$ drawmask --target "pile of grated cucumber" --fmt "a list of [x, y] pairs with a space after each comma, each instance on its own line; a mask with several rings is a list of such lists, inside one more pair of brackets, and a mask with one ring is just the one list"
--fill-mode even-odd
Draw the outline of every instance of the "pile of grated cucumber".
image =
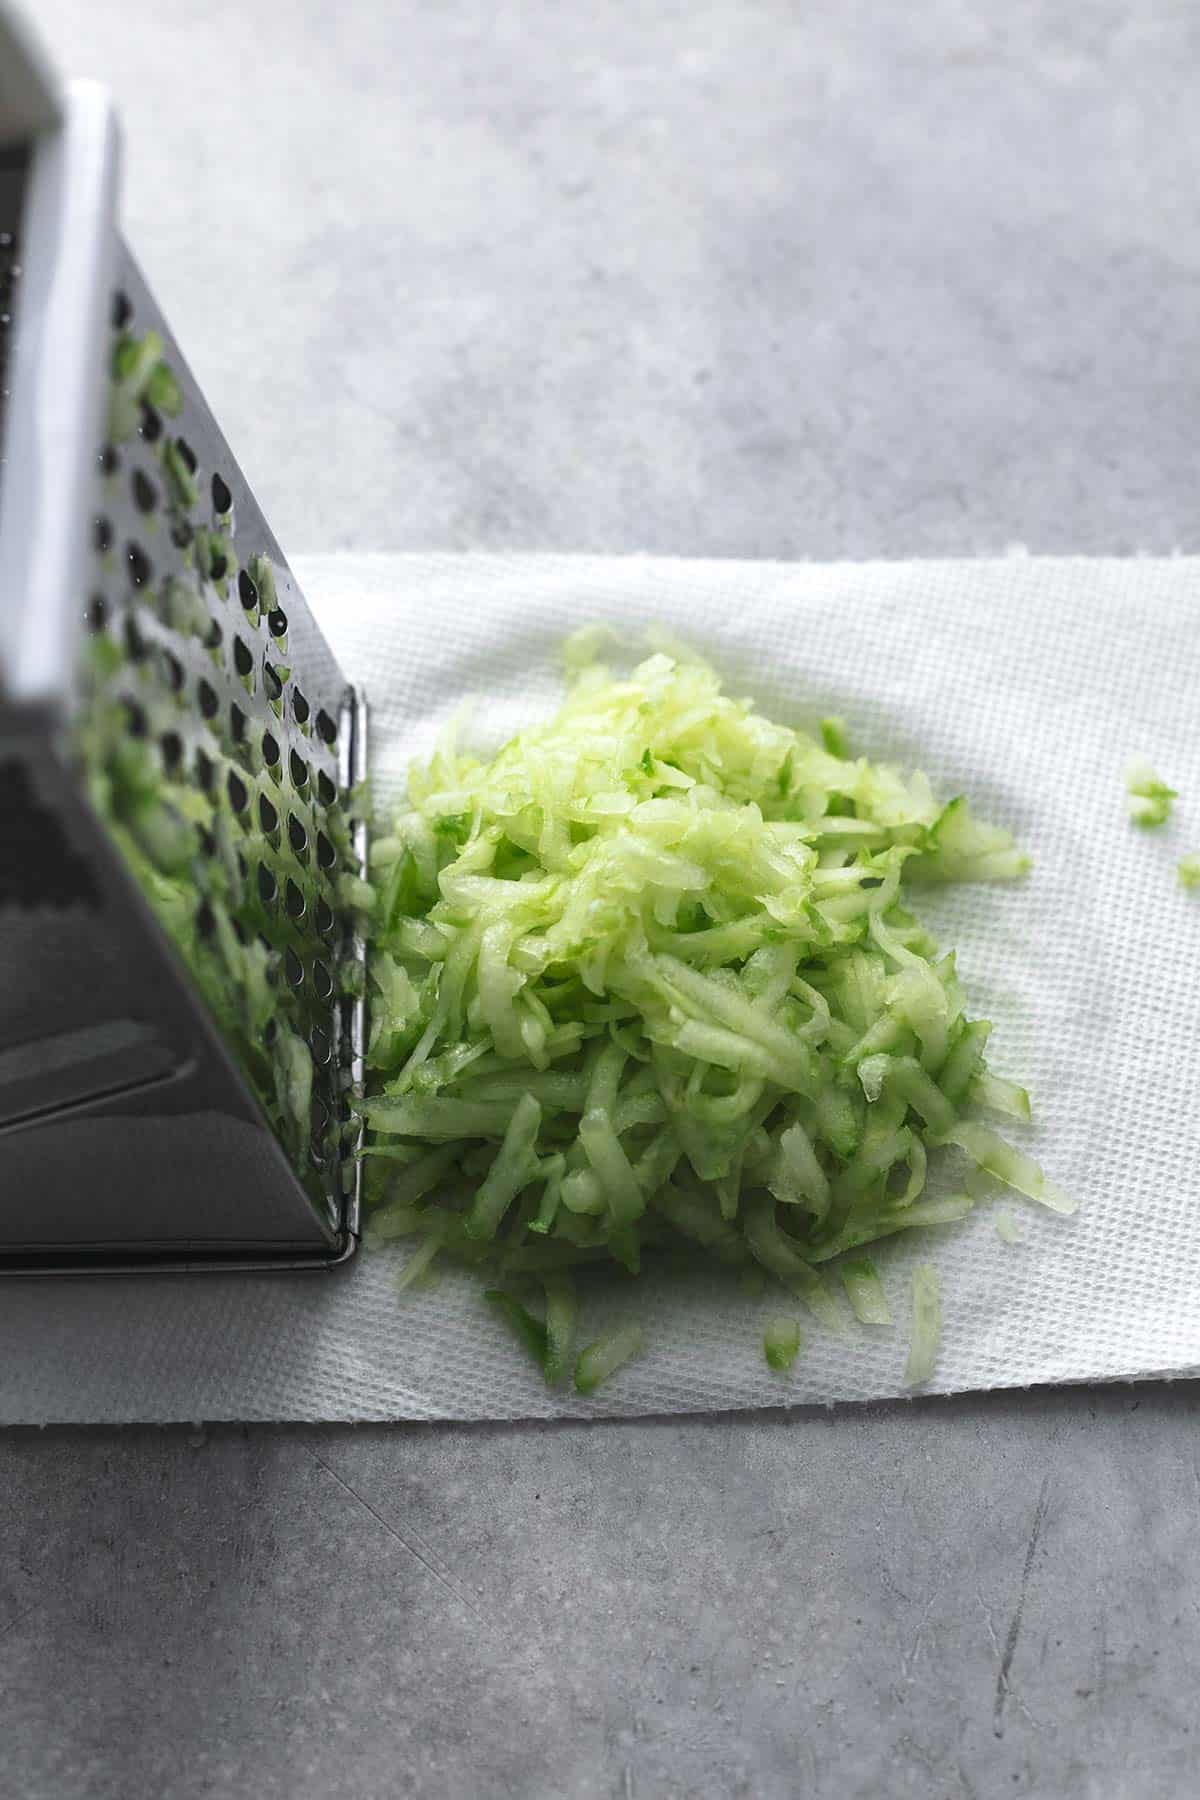
[[[575, 1272], [613, 1262], [636, 1274], [646, 1257], [687, 1246], [727, 1266], [759, 1266], [822, 1320], [837, 1316], [827, 1275], [837, 1269], [857, 1316], [876, 1324], [890, 1315], [865, 1247], [901, 1232], [955, 1222], [972, 1208], [978, 1173], [947, 1197], [925, 1195], [928, 1156], [955, 1147], [976, 1170], [1059, 1212], [1071, 1203], [980, 1115], [1030, 1116], [1025, 1090], [991, 1073], [984, 1058], [990, 1025], [966, 1017], [953, 954], [942, 955], [907, 903], [927, 883], [1014, 879], [1029, 865], [1005, 832], [976, 822], [962, 798], [939, 803], [925, 778], [850, 755], [839, 720], [824, 721], [819, 739], [773, 722], [723, 691], [711, 668], [675, 650], [651, 654], [623, 679], [597, 658], [594, 632], [572, 642], [569, 695], [553, 719], [523, 731], [488, 761], [460, 751], [450, 730], [427, 765], [411, 769], [406, 806], [377, 836], [372, 855], [374, 898], [368, 1241], [417, 1240], [400, 1281], [415, 1281], [439, 1255], [481, 1266], [493, 1301], [554, 1382], [570, 1376], [587, 1392], [642, 1346], [633, 1326], [575, 1352]], [[910, 1379], [926, 1379], [937, 1347], [936, 1277], [920, 1269]], [[799, 1344], [787, 1319], [773, 1321], [764, 1350], [773, 1367], [789, 1367]]]

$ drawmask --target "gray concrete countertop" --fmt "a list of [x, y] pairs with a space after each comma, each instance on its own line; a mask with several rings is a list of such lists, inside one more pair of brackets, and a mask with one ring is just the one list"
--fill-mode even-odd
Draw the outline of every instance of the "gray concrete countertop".
[[[1182, 0], [1020, 0], [1003, 7], [695, 0], [690, 4], [334, 0], [40, 0], [38, 15], [63, 64], [109, 82], [126, 113], [128, 234], [286, 548], [512, 547], [815, 557], [1196, 548], [1200, 311], [1198, 12]], [[0, 1794], [355, 1799], [361, 1796], [1036, 1796], [1153, 1800], [1200, 1788], [1196, 1387], [1182, 1384], [787, 1414], [582, 1426], [13, 1432], [0, 1436], [0, 1665], [6, 1731]]]

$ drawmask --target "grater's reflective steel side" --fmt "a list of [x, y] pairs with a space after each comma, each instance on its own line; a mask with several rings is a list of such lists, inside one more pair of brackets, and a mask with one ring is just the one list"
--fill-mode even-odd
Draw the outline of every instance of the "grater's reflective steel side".
[[[366, 766], [366, 720], [361, 698], [343, 677], [111, 217], [100, 220], [85, 278], [101, 292], [108, 319], [97, 326], [93, 301], [71, 308], [48, 262], [38, 167], [58, 155], [59, 202], [79, 186], [69, 153], [44, 141], [0, 149], [0, 442], [0, 1107], [0, 1271], [327, 1265], [351, 1254], [358, 1236], [359, 1177], [352, 1103], [362, 1084], [366, 952], [352, 898], [365, 866], [365, 828], [349, 811]], [[57, 367], [93, 341], [67, 430], [51, 430], [34, 394], [58, 332]], [[219, 1029], [202, 971], [222, 977], [222, 958], [258, 975], [262, 1013]], [[54, 566], [61, 535], [47, 525], [78, 494], [72, 525], [79, 543]], [[156, 372], [149, 382], [111, 380], [141, 356]], [[284, 1036], [289, 1080], [276, 1083]], [[64, 131], [77, 100], [67, 93]]]

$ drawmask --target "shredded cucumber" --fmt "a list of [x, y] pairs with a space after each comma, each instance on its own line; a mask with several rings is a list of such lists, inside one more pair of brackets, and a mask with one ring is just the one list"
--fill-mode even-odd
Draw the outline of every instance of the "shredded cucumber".
[[1127, 809], [1132, 822], [1144, 828], [1153, 828], [1164, 824], [1169, 817], [1174, 800], [1178, 797], [1177, 791], [1167, 786], [1144, 759], [1136, 759], [1126, 770]]
[[547, 1352], [547, 1334], [545, 1325], [536, 1319], [528, 1309], [512, 1295], [502, 1290], [488, 1289], [484, 1295], [510, 1326], [518, 1339], [540, 1366], [544, 1366]]
[[[595, 660], [595, 633], [569, 650], [570, 693], [556, 716], [519, 734], [489, 761], [461, 750], [452, 724], [427, 763], [411, 768], [406, 806], [376, 834], [369, 888], [351, 898], [372, 910], [371, 1189], [383, 1238], [399, 1220], [499, 1278], [606, 1261], [637, 1273], [645, 1255], [687, 1249], [743, 1271], [757, 1264], [834, 1329], [841, 1311], [817, 1266], [907, 1229], [953, 1223], [972, 1208], [970, 1193], [925, 1197], [928, 1154], [950, 1144], [1009, 1186], [1060, 1211], [1070, 1205], [1033, 1164], [969, 1114], [980, 1108], [1026, 1120], [1026, 1091], [989, 1073], [983, 1054], [990, 1026], [967, 1019], [953, 955], [943, 957], [905, 900], [905, 883], [1010, 879], [1029, 865], [1004, 831], [976, 823], [962, 798], [941, 805], [924, 777], [850, 755], [841, 721], [824, 720], [818, 738], [776, 723], [722, 692], [713, 671], [682, 653], [654, 653], [623, 678]], [[857, 1258], [842, 1277], [855, 1312], [877, 1323], [890, 1316], [877, 1279]], [[549, 1310], [537, 1357], [558, 1377], [564, 1365]], [[589, 1389], [608, 1357], [594, 1346], [579, 1360]]]
[[785, 1372], [791, 1369], [799, 1352], [801, 1341], [801, 1333], [799, 1323], [790, 1317], [778, 1317], [771, 1320], [765, 1330], [763, 1344], [765, 1360], [770, 1368], [777, 1372]]
[[940, 1285], [937, 1272], [930, 1264], [918, 1264], [912, 1274], [912, 1331], [909, 1354], [905, 1372], [906, 1383], [910, 1386], [921, 1385], [931, 1377], [935, 1366], [941, 1328]]
[[588, 1346], [577, 1359], [574, 1378], [576, 1390], [583, 1394], [590, 1394], [605, 1380], [640, 1352], [644, 1345], [644, 1333], [640, 1326], [632, 1325], [605, 1335]]
[[547, 1382], [555, 1386], [566, 1377], [569, 1367], [576, 1333], [578, 1308], [574, 1284], [568, 1275], [562, 1274], [545, 1279], [546, 1316], [545, 1320], [546, 1342], [543, 1369]]
[[431, 1235], [424, 1239], [408, 1258], [396, 1278], [396, 1289], [402, 1292], [417, 1282], [427, 1274], [440, 1248], [440, 1241], [437, 1236]]
[[1011, 1244], [1021, 1243], [1021, 1233], [1011, 1209], [1005, 1205], [996, 1209], [993, 1219], [994, 1230], [1004, 1243]]
[[574, 1284], [568, 1273], [548, 1274], [544, 1279], [545, 1315], [541, 1320], [514, 1295], [504, 1290], [492, 1289], [485, 1290], [485, 1298], [507, 1322], [520, 1342], [539, 1365], [549, 1385], [558, 1385], [568, 1373], [576, 1331], [578, 1308]]
[[856, 1318], [862, 1323], [873, 1325], [888, 1325], [892, 1322], [890, 1308], [875, 1266], [869, 1257], [847, 1258], [841, 1265], [841, 1275], [846, 1294]]
[[1192, 889], [1200, 887], [1200, 853], [1192, 853], [1181, 859], [1177, 866], [1178, 876], [1181, 884], [1187, 889]]

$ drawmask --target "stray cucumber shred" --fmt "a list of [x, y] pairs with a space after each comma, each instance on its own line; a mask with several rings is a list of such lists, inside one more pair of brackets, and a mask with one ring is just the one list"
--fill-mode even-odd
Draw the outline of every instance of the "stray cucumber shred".
[[[373, 943], [368, 1234], [383, 1240], [408, 1230], [493, 1277], [493, 1298], [555, 1381], [565, 1369], [575, 1308], [548, 1286], [546, 1324], [522, 1324], [507, 1287], [599, 1264], [637, 1273], [645, 1257], [687, 1252], [743, 1272], [757, 1267], [835, 1329], [841, 1311], [818, 1268], [833, 1262], [859, 1319], [887, 1322], [887, 1300], [862, 1247], [911, 1229], [950, 1224], [972, 1210], [973, 1194], [926, 1195], [929, 1160], [951, 1145], [995, 1179], [1060, 1212], [1071, 1206], [1039, 1169], [974, 1115], [985, 1110], [1025, 1122], [1029, 1096], [987, 1069], [988, 1022], [967, 1018], [953, 953], [941, 954], [907, 902], [914, 885], [1020, 877], [1029, 862], [1003, 830], [976, 822], [962, 797], [939, 803], [925, 778], [851, 754], [841, 720], [823, 720], [818, 737], [774, 723], [722, 690], [712, 669], [676, 650], [655, 652], [623, 678], [595, 659], [603, 634], [589, 633], [569, 646], [570, 691], [556, 716], [517, 735], [489, 760], [460, 749], [452, 721], [429, 761], [410, 769], [406, 806], [375, 834], [370, 882], [346, 897], [370, 912]], [[632, 1329], [589, 1346], [576, 1365], [576, 1386], [587, 1392], [632, 1353]]]
[[580, 1355], [576, 1363], [574, 1381], [577, 1392], [586, 1395], [591, 1394], [618, 1369], [635, 1357], [644, 1347], [644, 1332], [640, 1326], [632, 1325], [605, 1335], [588, 1346]]
[[912, 1332], [905, 1377], [908, 1386], [918, 1386], [927, 1381], [934, 1371], [941, 1332], [940, 1286], [937, 1271], [930, 1264], [918, 1264], [912, 1272]]
[[891, 1311], [874, 1263], [867, 1256], [847, 1258], [841, 1265], [841, 1277], [849, 1302], [857, 1320], [863, 1324], [884, 1326], [892, 1324]]
[[1018, 1244], [1022, 1241], [1019, 1227], [1010, 1207], [1002, 1206], [996, 1209], [993, 1220], [994, 1229], [1003, 1242], [1011, 1245]]
[[539, 1365], [549, 1386], [558, 1385], [568, 1373], [576, 1332], [578, 1307], [574, 1285], [569, 1275], [547, 1276], [544, 1282], [545, 1316], [541, 1320], [514, 1295], [504, 1290], [487, 1289], [484, 1297], [507, 1322], [518, 1339]]
[[1200, 888], [1200, 853], [1192, 853], [1181, 859], [1177, 866], [1177, 870], [1180, 883], [1186, 889], [1193, 889]]
[[772, 1370], [780, 1373], [789, 1371], [795, 1363], [801, 1345], [801, 1330], [797, 1321], [787, 1317], [778, 1317], [771, 1320], [765, 1330], [763, 1344], [765, 1360]]
[[440, 1248], [440, 1241], [436, 1236], [430, 1235], [425, 1238], [408, 1258], [396, 1278], [395, 1286], [398, 1292], [403, 1292], [428, 1275], [432, 1264]]
[[544, 1367], [547, 1353], [547, 1328], [519, 1301], [512, 1295], [502, 1290], [490, 1289], [485, 1291], [485, 1298], [505, 1320], [521, 1343], [539, 1365]]
[[563, 1381], [569, 1371], [577, 1327], [578, 1306], [574, 1284], [569, 1275], [561, 1274], [546, 1278], [544, 1284], [546, 1303], [546, 1348], [542, 1369], [548, 1384], [554, 1386]]
[[1178, 792], [1166, 785], [1145, 759], [1137, 759], [1128, 766], [1125, 777], [1128, 815], [1133, 822], [1143, 828], [1154, 828], [1166, 823]]

